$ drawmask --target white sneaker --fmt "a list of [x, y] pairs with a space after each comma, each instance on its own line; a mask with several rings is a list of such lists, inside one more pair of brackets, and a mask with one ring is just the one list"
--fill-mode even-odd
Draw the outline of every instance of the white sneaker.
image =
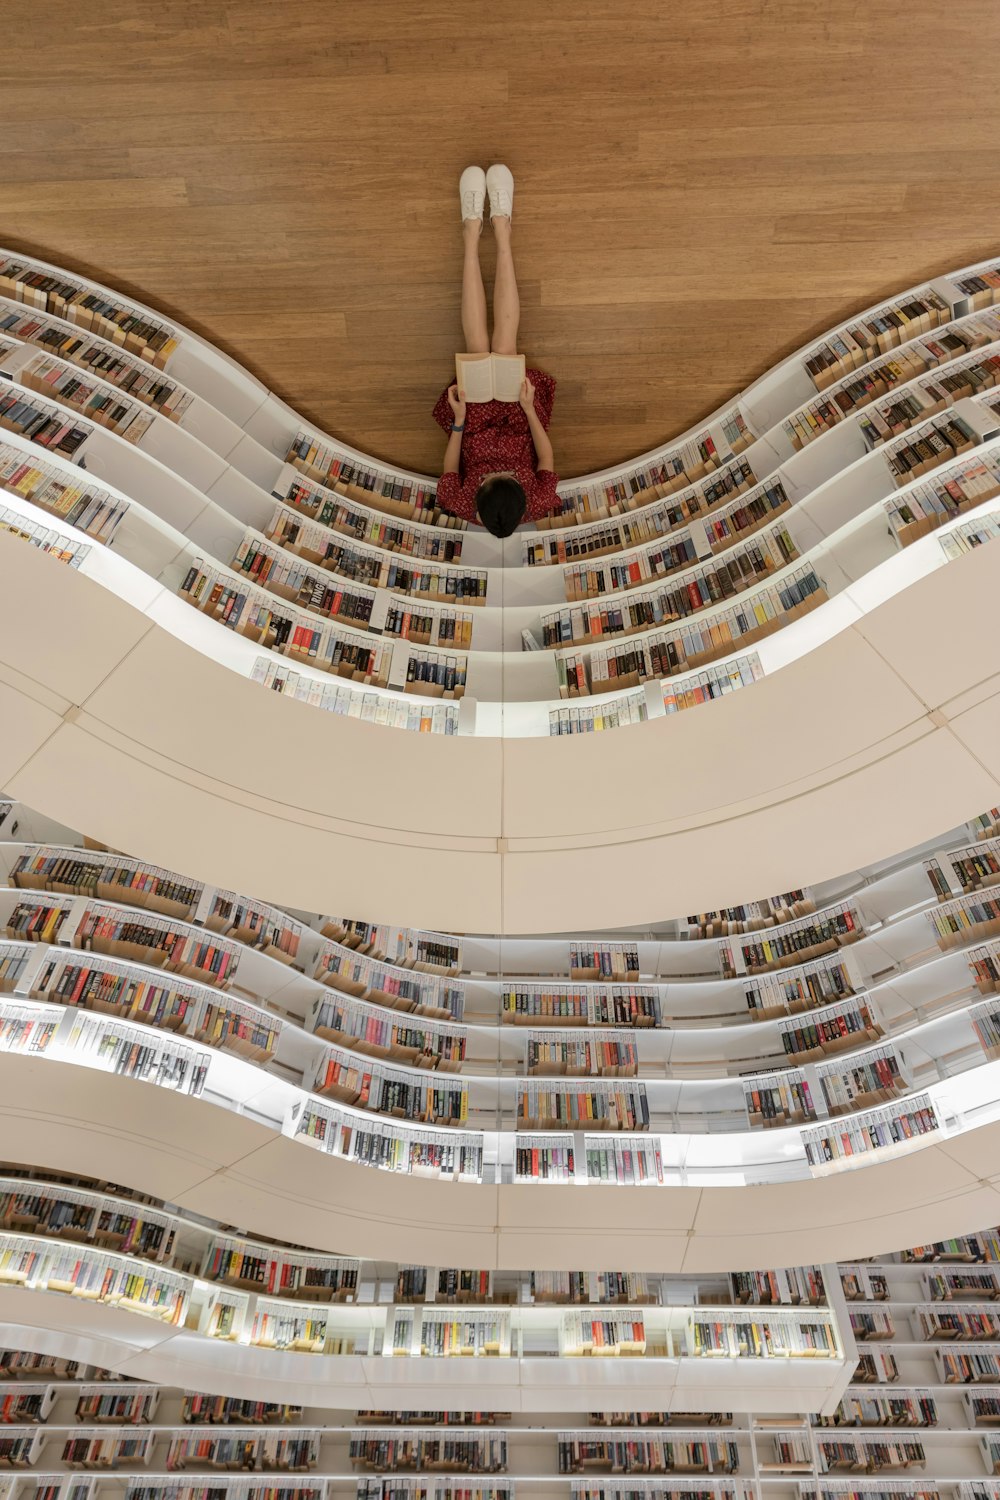
[[495, 164], [490, 167], [485, 175], [485, 182], [489, 197], [491, 218], [505, 216], [511, 219], [514, 188], [513, 176], [507, 165]]
[[476, 219], [481, 222], [483, 217], [487, 183], [486, 175], [480, 166], [468, 166], [461, 175], [459, 185], [462, 220]]

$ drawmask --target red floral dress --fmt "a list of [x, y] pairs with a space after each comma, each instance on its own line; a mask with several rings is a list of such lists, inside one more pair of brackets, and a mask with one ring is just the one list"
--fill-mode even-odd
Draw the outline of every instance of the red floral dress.
[[[525, 520], [535, 520], [561, 507], [556, 491], [558, 476], [550, 470], [536, 469], [537, 460], [526, 414], [518, 403], [494, 401], [468, 404], [460, 461], [460, 473], [444, 473], [437, 483], [437, 502], [443, 509], [470, 522], [478, 521], [475, 498], [484, 475], [504, 471], [513, 472], [526, 495]], [[528, 369], [526, 373], [534, 388], [534, 407], [544, 429], [548, 430], [554, 400], [555, 378], [535, 369]], [[446, 388], [433, 409], [434, 420], [450, 435], [453, 417]]]

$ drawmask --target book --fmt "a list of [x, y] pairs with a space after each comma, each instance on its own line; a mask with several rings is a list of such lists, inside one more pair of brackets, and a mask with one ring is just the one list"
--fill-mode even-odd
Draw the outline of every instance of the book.
[[494, 354], [460, 354], [456, 355], [456, 379], [459, 391], [467, 402], [479, 404], [494, 400], [505, 402], [518, 402], [522, 384], [526, 377], [526, 361], [523, 355], [509, 356]]

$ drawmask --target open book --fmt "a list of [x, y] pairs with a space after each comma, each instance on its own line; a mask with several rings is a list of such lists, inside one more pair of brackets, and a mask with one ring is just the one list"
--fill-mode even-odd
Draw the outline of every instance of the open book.
[[469, 403], [484, 403], [493, 399], [506, 402], [517, 402], [526, 371], [525, 355], [508, 356], [493, 354], [462, 354], [456, 354], [456, 377], [459, 390]]

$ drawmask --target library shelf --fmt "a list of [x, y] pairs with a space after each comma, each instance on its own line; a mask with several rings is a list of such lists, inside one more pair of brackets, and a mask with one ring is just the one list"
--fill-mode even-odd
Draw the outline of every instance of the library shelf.
[[[241, 1374], [266, 1359], [271, 1367], [246, 1405], [221, 1393], [235, 1367], [230, 1344], [213, 1360], [214, 1397], [181, 1392], [176, 1371], [151, 1377], [162, 1384], [110, 1386], [92, 1365], [91, 1321], [110, 1322], [114, 1308], [69, 1304], [71, 1322], [43, 1352], [31, 1353], [49, 1331], [28, 1332], [19, 1352], [0, 1351], [2, 1399], [38, 1396], [48, 1408], [41, 1426], [10, 1423], [7, 1436], [34, 1445], [33, 1467], [12, 1481], [25, 1500], [55, 1500], [76, 1485], [98, 1486], [101, 1500], [196, 1500], [196, 1489], [209, 1483], [219, 1500], [249, 1500], [254, 1485], [267, 1484], [271, 1500], [306, 1482], [324, 1500], [450, 1500], [540, 1494], [567, 1500], [764, 1500], [821, 1495], [827, 1500], [994, 1500], [1000, 1365], [996, 1330], [964, 1340], [935, 1338], [932, 1317], [956, 1305], [937, 1293], [975, 1277], [993, 1284], [1000, 1253], [996, 1229], [857, 1261], [822, 1266], [823, 1290], [840, 1326], [844, 1358], [835, 1383], [821, 1396], [820, 1378], [830, 1362], [722, 1356], [734, 1320], [806, 1319], [816, 1269], [766, 1277], [699, 1278], [702, 1301], [684, 1337], [700, 1322], [712, 1352], [685, 1361], [706, 1378], [702, 1384], [662, 1385], [656, 1411], [612, 1410], [646, 1398], [643, 1371], [670, 1363], [650, 1354], [659, 1309], [678, 1297], [680, 1285], [668, 1276], [645, 1283], [655, 1294], [640, 1306], [599, 1310], [602, 1329], [644, 1327], [646, 1355], [580, 1359], [565, 1350], [591, 1391], [609, 1398], [599, 1413], [582, 1398], [558, 1407], [554, 1381], [548, 1383], [549, 1406], [542, 1405], [534, 1386], [506, 1387], [501, 1377], [514, 1356], [463, 1362], [464, 1390], [470, 1377], [501, 1412], [399, 1411], [409, 1393], [405, 1370], [430, 1358], [353, 1357], [363, 1374], [352, 1392], [339, 1376], [345, 1356], [308, 1356], [246, 1347]], [[146, 1473], [79, 1475], [59, 1455], [71, 1434], [114, 1449], [127, 1429], [95, 1426], [95, 1403], [150, 1401], [145, 1420], [126, 1431], [145, 1447]], [[282, 1440], [309, 1465], [305, 1482], [273, 1462], [237, 1479], [216, 1472], [240, 1443], [257, 1452]], [[498, 1277], [493, 1320], [538, 1314], [540, 1328], [578, 1333], [578, 1317], [564, 1308], [505, 1302]], [[424, 1311], [385, 1305], [386, 1328], [414, 1340]], [[440, 1442], [451, 1439], [471, 1468], [449, 1477]], [[721, 1302], [741, 1291], [781, 1304], [735, 1309]], [[147, 1369], [170, 1356], [170, 1338], [137, 1356]], [[109, 1354], [111, 1371], [137, 1358], [122, 1343]], [[442, 1403], [456, 1388], [442, 1377], [427, 1387]], [[358, 1410], [375, 1390], [392, 1395], [387, 1406]], [[308, 1371], [330, 1363], [332, 1379], [320, 1385]], [[790, 1380], [802, 1376], [806, 1382], [789, 1400]], [[392, 1268], [377, 1273], [389, 1293]], [[755, 1379], [738, 1381], [740, 1364]], [[378, 1362], [391, 1371], [378, 1383]], [[299, 1394], [288, 1395], [293, 1371]], [[170, 1469], [170, 1453], [184, 1466]]]
[[[747, 693], [732, 693], [716, 713], [728, 716], [722, 738], [705, 715], [675, 714], [670, 752], [677, 776], [659, 776], [661, 724], [635, 725], [629, 777], [619, 773], [614, 748], [597, 735], [579, 736], [575, 753], [527, 738], [500, 746], [480, 736], [417, 736], [409, 743], [414, 783], [441, 778], [441, 753], [448, 752], [447, 804], [412, 797], [411, 777], [400, 777], [396, 747], [370, 725], [270, 704], [224, 664], [258, 659], [259, 648], [192, 611], [108, 549], [93, 546], [78, 569], [53, 569], [44, 555], [0, 534], [5, 610], [15, 622], [28, 608], [43, 623], [32, 632], [4, 632], [7, 666], [39, 682], [44, 702], [10, 681], [4, 691], [12, 721], [26, 715], [20, 788], [69, 823], [85, 823], [116, 847], [142, 847], [165, 866], [184, 867], [187, 828], [204, 820], [207, 795], [213, 809], [213, 859], [223, 883], [254, 885], [299, 908], [344, 906], [341, 882], [317, 886], [305, 866], [337, 871], [337, 850], [349, 861], [357, 908], [379, 916], [389, 908], [413, 924], [497, 931], [501, 871], [506, 883], [507, 928], [529, 932], [540, 918], [531, 893], [540, 877], [551, 894], [548, 928], [643, 920], [635, 893], [648, 887], [661, 907], [719, 906], [762, 884], [777, 889], [896, 851], [995, 800], [989, 767], [987, 683], [992, 672], [989, 622], [975, 623], [991, 577], [989, 547], [977, 547], [946, 566], [937, 536], [917, 542], [825, 606], [845, 628]], [[346, 820], [341, 780], [303, 779], [301, 792], [289, 792], [283, 766], [306, 761], [347, 766], [363, 758], [365, 783], [378, 791]], [[186, 716], [166, 712], [155, 686], [168, 675], [187, 682], [192, 701], [211, 703], [229, 731], [222, 739], [202, 717], [198, 737], [191, 736]], [[924, 627], [928, 614], [960, 605], [972, 643], [958, 661], [930, 649]], [[774, 785], [774, 739], [786, 711], [797, 723], [797, 794]], [[860, 851], [842, 821], [824, 817], [834, 795], [866, 810]], [[597, 877], [612, 849], [625, 849], [634, 878], [620, 891]], [[739, 745], [741, 798], [708, 825]], [[826, 711], [830, 680], [841, 681], [852, 710], [835, 724]], [[823, 831], [802, 870], [798, 831], [811, 816]], [[252, 832], [265, 806], [270, 819], [265, 875]], [[885, 795], [891, 784], [922, 785], [919, 807]], [[771, 838], [764, 870], [755, 829], [766, 816]], [[446, 905], [434, 895], [448, 869], [456, 882]], [[595, 799], [583, 790], [602, 783], [615, 786], [615, 798]], [[146, 827], [153, 807], [172, 809], [155, 830]], [[811, 633], [823, 610], [791, 628]], [[546, 793], [557, 774], [566, 794], [557, 800]], [[639, 822], [650, 832], [640, 846], [629, 835]], [[582, 831], [574, 808], [586, 805], [590, 829]], [[264, 738], [272, 748], [265, 761], [255, 748]], [[40, 660], [48, 620], [54, 637]]]
[[[809, 376], [818, 350], [838, 339], [844, 374], [900, 345], [987, 308], [993, 293], [988, 261], [916, 288], [852, 320], [853, 338], [839, 330], [792, 356], [698, 428], [653, 453], [612, 470], [564, 484], [565, 521], [632, 509], [652, 488], [670, 493], [685, 483], [709, 480], [737, 462], [773, 455], [774, 428], [811, 394], [827, 389], [832, 364], [825, 365], [817, 382]], [[126, 348], [128, 354], [186, 385], [195, 402], [223, 413], [226, 426], [216, 435], [200, 410], [199, 438], [252, 474], [273, 477], [274, 455], [285, 457], [301, 433], [300, 419], [234, 362], [176, 323], [170, 323], [116, 294], [30, 257], [7, 254], [0, 292], [50, 321], [58, 320]], [[428, 488], [427, 479], [373, 464], [363, 456], [317, 435], [355, 470], [342, 485], [372, 499], [370, 484], [357, 482], [366, 470]], [[968, 296], [969, 272], [986, 271], [985, 292], [975, 298]], [[644, 459], [658, 459], [655, 476], [643, 474]], [[403, 510], [389, 483], [388, 510]], [[234, 446], [232, 425], [245, 433]], [[911, 304], [923, 297], [923, 314]], [[954, 350], [945, 347], [937, 358], [947, 358]], [[581, 502], [580, 514], [575, 513], [574, 494]], [[188, 408], [180, 423], [192, 420]], [[472, 545], [483, 540], [471, 533]]]
[[[164, 1081], [205, 1093], [210, 1048], [229, 1052], [336, 1103], [360, 1106], [341, 1126], [369, 1138], [377, 1126], [366, 1111], [419, 1125], [464, 1125], [472, 1154], [459, 1175], [482, 1179], [484, 1131], [499, 1131], [497, 1164], [502, 1181], [512, 1133], [548, 1127], [651, 1129], [655, 1138], [587, 1150], [573, 1181], [674, 1181], [669, 1152], [665, 1177], [659, 1136], [808, 1124], [866, 1110], [992, 1059], [999, 1020], [993, 980], [1000, 958], [973, 928], [943, 954], [926, 944], [935, 924], [973, 898], [941, 898], [989, 878], [1000, 862], [990, 838], [970, 844], [964, 828], [874, 873], [851, 876], [829, 890], [804, 890], [666, 927], [659, 941], [464, 940], [320, 918], [312, 921], [108, 851], [86, 848], [27, 808], [6, 800], [2, 820], [16, 831], [61, 842], [0, 841], [0, 991], [10, 997], [10, 1047], [21, 1048], [16, 1012], [45, 1016], [38, 1000], [60, 1007], [47, 1012], [70, 1056], [111, 1047], [108, 1018], [151, 1055], [134, 1076], [158, 1078], [157, 1043], [167, 1040], [182, 1076]], [[788, 1088], [810, 1103], [796, 1118], [783, 1101]], [[131, 1071], [115, 1049], [108, 1061], [119, 1071]], [[374, 1161], [352, 1142], [349, 1154], [374, 1166]], [[725, 936], [704, 936], [705, 925], [726, 928]], [[303, 1098], [293, 1087], [286, 1108]], [[427, 1170], [418, 1152], [410, 1167]]]

